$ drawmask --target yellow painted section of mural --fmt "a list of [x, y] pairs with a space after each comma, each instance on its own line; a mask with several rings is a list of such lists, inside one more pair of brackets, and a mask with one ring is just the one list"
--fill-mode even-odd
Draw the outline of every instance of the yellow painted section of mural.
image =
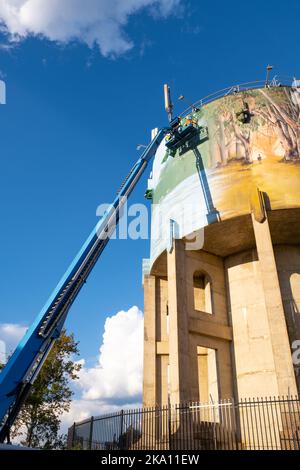
[[260, 190], [266, 192], [270, 200], [271, 205], [271, 209], [277, 209], [291, 207], [300, 207], [300, 166], [293, 163], [284, 163], [271, 153], [267, 153], [268, 147], [260, 147], [264, 153], [264, 159], [260, 162], [256, 160], [251, 166], [241, 166], [240, 164], [232, 162], [223, 168], [215, 171], [209, 175], [209, 179], [211, 187], [214, 204], [222, 218], [229, 218], [250, 211], [250, 203], [249, 199], [253, 185], [257, 186]]

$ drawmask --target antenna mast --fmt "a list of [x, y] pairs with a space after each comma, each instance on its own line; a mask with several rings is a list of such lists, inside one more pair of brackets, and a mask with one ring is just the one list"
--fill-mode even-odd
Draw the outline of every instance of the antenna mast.
[[168, 119], [170, 123], [173, 119], [173, 108], [174, 108], [171, 97], [171, 91], [169, 86], [167, 85], [169, 84], [165, 84], [164, 87], [165, 108], [165, 109], [168, 115]]

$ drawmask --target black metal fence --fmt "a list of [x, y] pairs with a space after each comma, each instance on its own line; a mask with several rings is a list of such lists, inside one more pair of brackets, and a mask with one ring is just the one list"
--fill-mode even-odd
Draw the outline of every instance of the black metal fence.
[[68, 447], [75, 449], [118, 450], [209, 450], [217, 449], [232, 450], [300, 450], [300, 402], [298, 397], [264, 398], [246, 399], [236, 403], [231, 400], [223, 401], [216, 404], [188, 403], [172, 406], [167, 406], [129, 410], [123, 410], [117, 413], [91, 418], [80, 423], [76, 423], [69, 429], [68, 438]]

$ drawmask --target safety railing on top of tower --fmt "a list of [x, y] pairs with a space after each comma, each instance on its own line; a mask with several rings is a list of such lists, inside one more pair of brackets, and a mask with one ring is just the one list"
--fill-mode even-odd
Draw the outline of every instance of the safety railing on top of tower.
[[179, 116], [184, 117], [189, 114], [196, 109], [200, 109], [204, 105], [223, 97], [227, 95], [235, 94], [240, 92], [264, 87], [269, 88], [276, 87], [291, 86], [300, 89], [300, 79], [293, 77], [278, 76], [274, 76], [270, 81], [263, 80], [248, 82], [237, 84], [227, 87], [205, 96], [191, 105], [183, 111]]
[[224, 400], [220, 402], [207, 404], [196, 402], [183, 403], [178, 405], [144, 408], [132, 410], [123, 410], [117, 413], [91, 418], [80, 423], [76, 423], [68, 430], [68, 448], [72, 449], [107, 450], [300, 450], [300, 402], [298, 396], [290, 397], [251, 398], [240, 400], [237, 404], [232, 400]]

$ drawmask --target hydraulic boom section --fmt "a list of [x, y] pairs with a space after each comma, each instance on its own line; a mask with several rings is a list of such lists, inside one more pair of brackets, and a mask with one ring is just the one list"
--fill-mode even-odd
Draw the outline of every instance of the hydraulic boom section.
[[96, 226], [82, 247], [46, 303], [19, 344], [0, 375], [0, 443], [9, 438], [9, 430], [15, 419], [30, 390], [30, 388], [38, 374], [55, 341], [59, 337], [69, 310], [71, 306], [89, 275], [109, 240], [118, 223], [122, 207], [141, 177], [149, 162], [155, 154], [168, 129], [161, 129], [145, 150], [130, 172], [113, 203]]

